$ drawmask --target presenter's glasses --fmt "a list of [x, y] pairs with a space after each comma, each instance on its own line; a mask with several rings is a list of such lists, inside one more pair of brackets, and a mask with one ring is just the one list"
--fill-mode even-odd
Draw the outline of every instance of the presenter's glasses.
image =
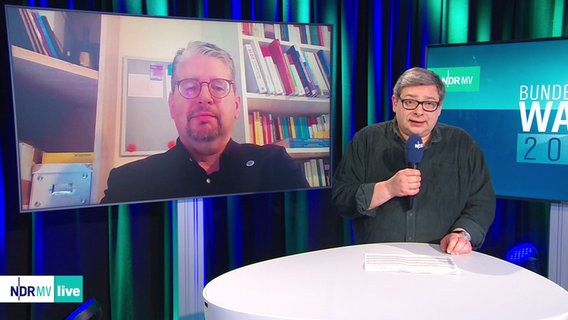
[[181, 96], [187, 99], [191, 99], [197, 97], [201, 92], [203, 85], [206, 84], [210, 93], [212, 97], [217, 98], [222, 98], [226, 97], [229, 93], [231, 89], [231, 85], [234, 85], [234, 82], [230, 80], [220, 78], [211, 79], [208, 83], [205, 81], [201, 82], [195, 79], [183, 79], [176, 82], [177, 87], [179, 92]]
[[419, 105], [422, 105], [423, 110], [428, 112], [432, 112], [436, 110], [439, 106], [439, 102], [437, 101], [420, 101], [412, 99], [401, 99], [402, 105], [404, 109], [408, 110], [412, 110], [416, 109]]

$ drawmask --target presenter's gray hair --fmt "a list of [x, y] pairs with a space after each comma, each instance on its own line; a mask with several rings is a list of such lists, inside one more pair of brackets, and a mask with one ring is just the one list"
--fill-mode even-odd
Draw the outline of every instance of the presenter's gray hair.
[[414, 67], [405, 71], [398, 79], [393, 89], [393, 95], [400, 99], [400, 95], [403, 89], [407, 87], [413, 86], [430, 85], [436, 85], [439, 96], [439, 102], [442, 103], [445, 97], [446, 93], [446, 88], [444, 84], [440, 78], [437, 74], [429, 70], [422, 68], [418, 67]]
[[233, 81], [235, 80], [235, 66], [234, 61], [230, 54], [216, 45], [211, 43], [200, 41], [190, 41], [186, 47], [178, 50], [172, 62], [172, 93], [175, 89], [176, 81], [181, 80], [176, 77], [178, 64], [190, 56], [199, 55], [216, 58], [220, 60], [230, 69], [231, 79], [227, 79]]

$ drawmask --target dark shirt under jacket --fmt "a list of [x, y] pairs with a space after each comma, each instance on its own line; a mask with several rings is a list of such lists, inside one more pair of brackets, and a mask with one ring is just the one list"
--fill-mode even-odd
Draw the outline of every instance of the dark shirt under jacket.
[[366, 210], [370, 204], [375, 183], [389, 179], [398, 171], [407, 167], [405, 157], [405, 142], [398, 131], [395, 119], [389, 121], [368, 126], [357, 132], [349, 145], [334, 175], [332, 195], [334, 204], [341, 214], [353, 219], [354, 234], [356, 243], [407, 241], [437, 243], [454, 228], [462, 227], [472, 235], [472, 245], [475, 249], [481, 245], [494, 218], [496, 204], [494, 191], [484, 157], [478, 145], [469, 134], [459, 128], [439, 123], [435, 126], [430, 142], [425, 148], [423, 158], [418, 167], [422, 177], [420, 191], [414, 198], [414, 210], [409, 210], [408, 197], [396, 197], [372, 210]]
[[299, 188], [308, 188], [309, 186], [299, 164], [291, 158], [283, 147], [272, 145], [259, 146], [252, 144], [240, 144], [231, 140], [222, 154], [220, 161], [220, 170], [209, 175], [192, 159], [182, 143], [178, 140], [176, 146], [166, 152], [150, 156], [144, 159], [133, 162], [111, 170], [108, 180], [107, 189], [101, 203], [112, 203], [181, 198], [211, 195], [220, 195], [289, 190]]

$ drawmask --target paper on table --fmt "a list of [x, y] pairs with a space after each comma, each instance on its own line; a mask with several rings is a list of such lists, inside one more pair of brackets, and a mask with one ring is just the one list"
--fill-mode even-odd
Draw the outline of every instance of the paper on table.
[[441, 274], [460, 275], [461, 271], [450, 256], [433, 256], [409, 254], [408, 255], [400, 254], [387, 254], [365, 253], [365, 262], [364, 266], [366, 271], [384, 271], [401, 272], [418, 273]]

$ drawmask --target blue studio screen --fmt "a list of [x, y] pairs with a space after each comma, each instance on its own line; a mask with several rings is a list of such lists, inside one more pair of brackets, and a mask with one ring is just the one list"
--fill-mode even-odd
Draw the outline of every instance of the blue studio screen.
[[470, 133], [482, 148], [489, 166], [497, 195], [501, 197], [563, 201], [568, 200], [568, 62], [566, 55], [568, 48], [568, 38], [552, 38], [536, 41], [485, 43], [429, 46], [427, 54], [427, 67], [441, 76], [447, 88], [447, 94], [439, 121], [461, 127]]

